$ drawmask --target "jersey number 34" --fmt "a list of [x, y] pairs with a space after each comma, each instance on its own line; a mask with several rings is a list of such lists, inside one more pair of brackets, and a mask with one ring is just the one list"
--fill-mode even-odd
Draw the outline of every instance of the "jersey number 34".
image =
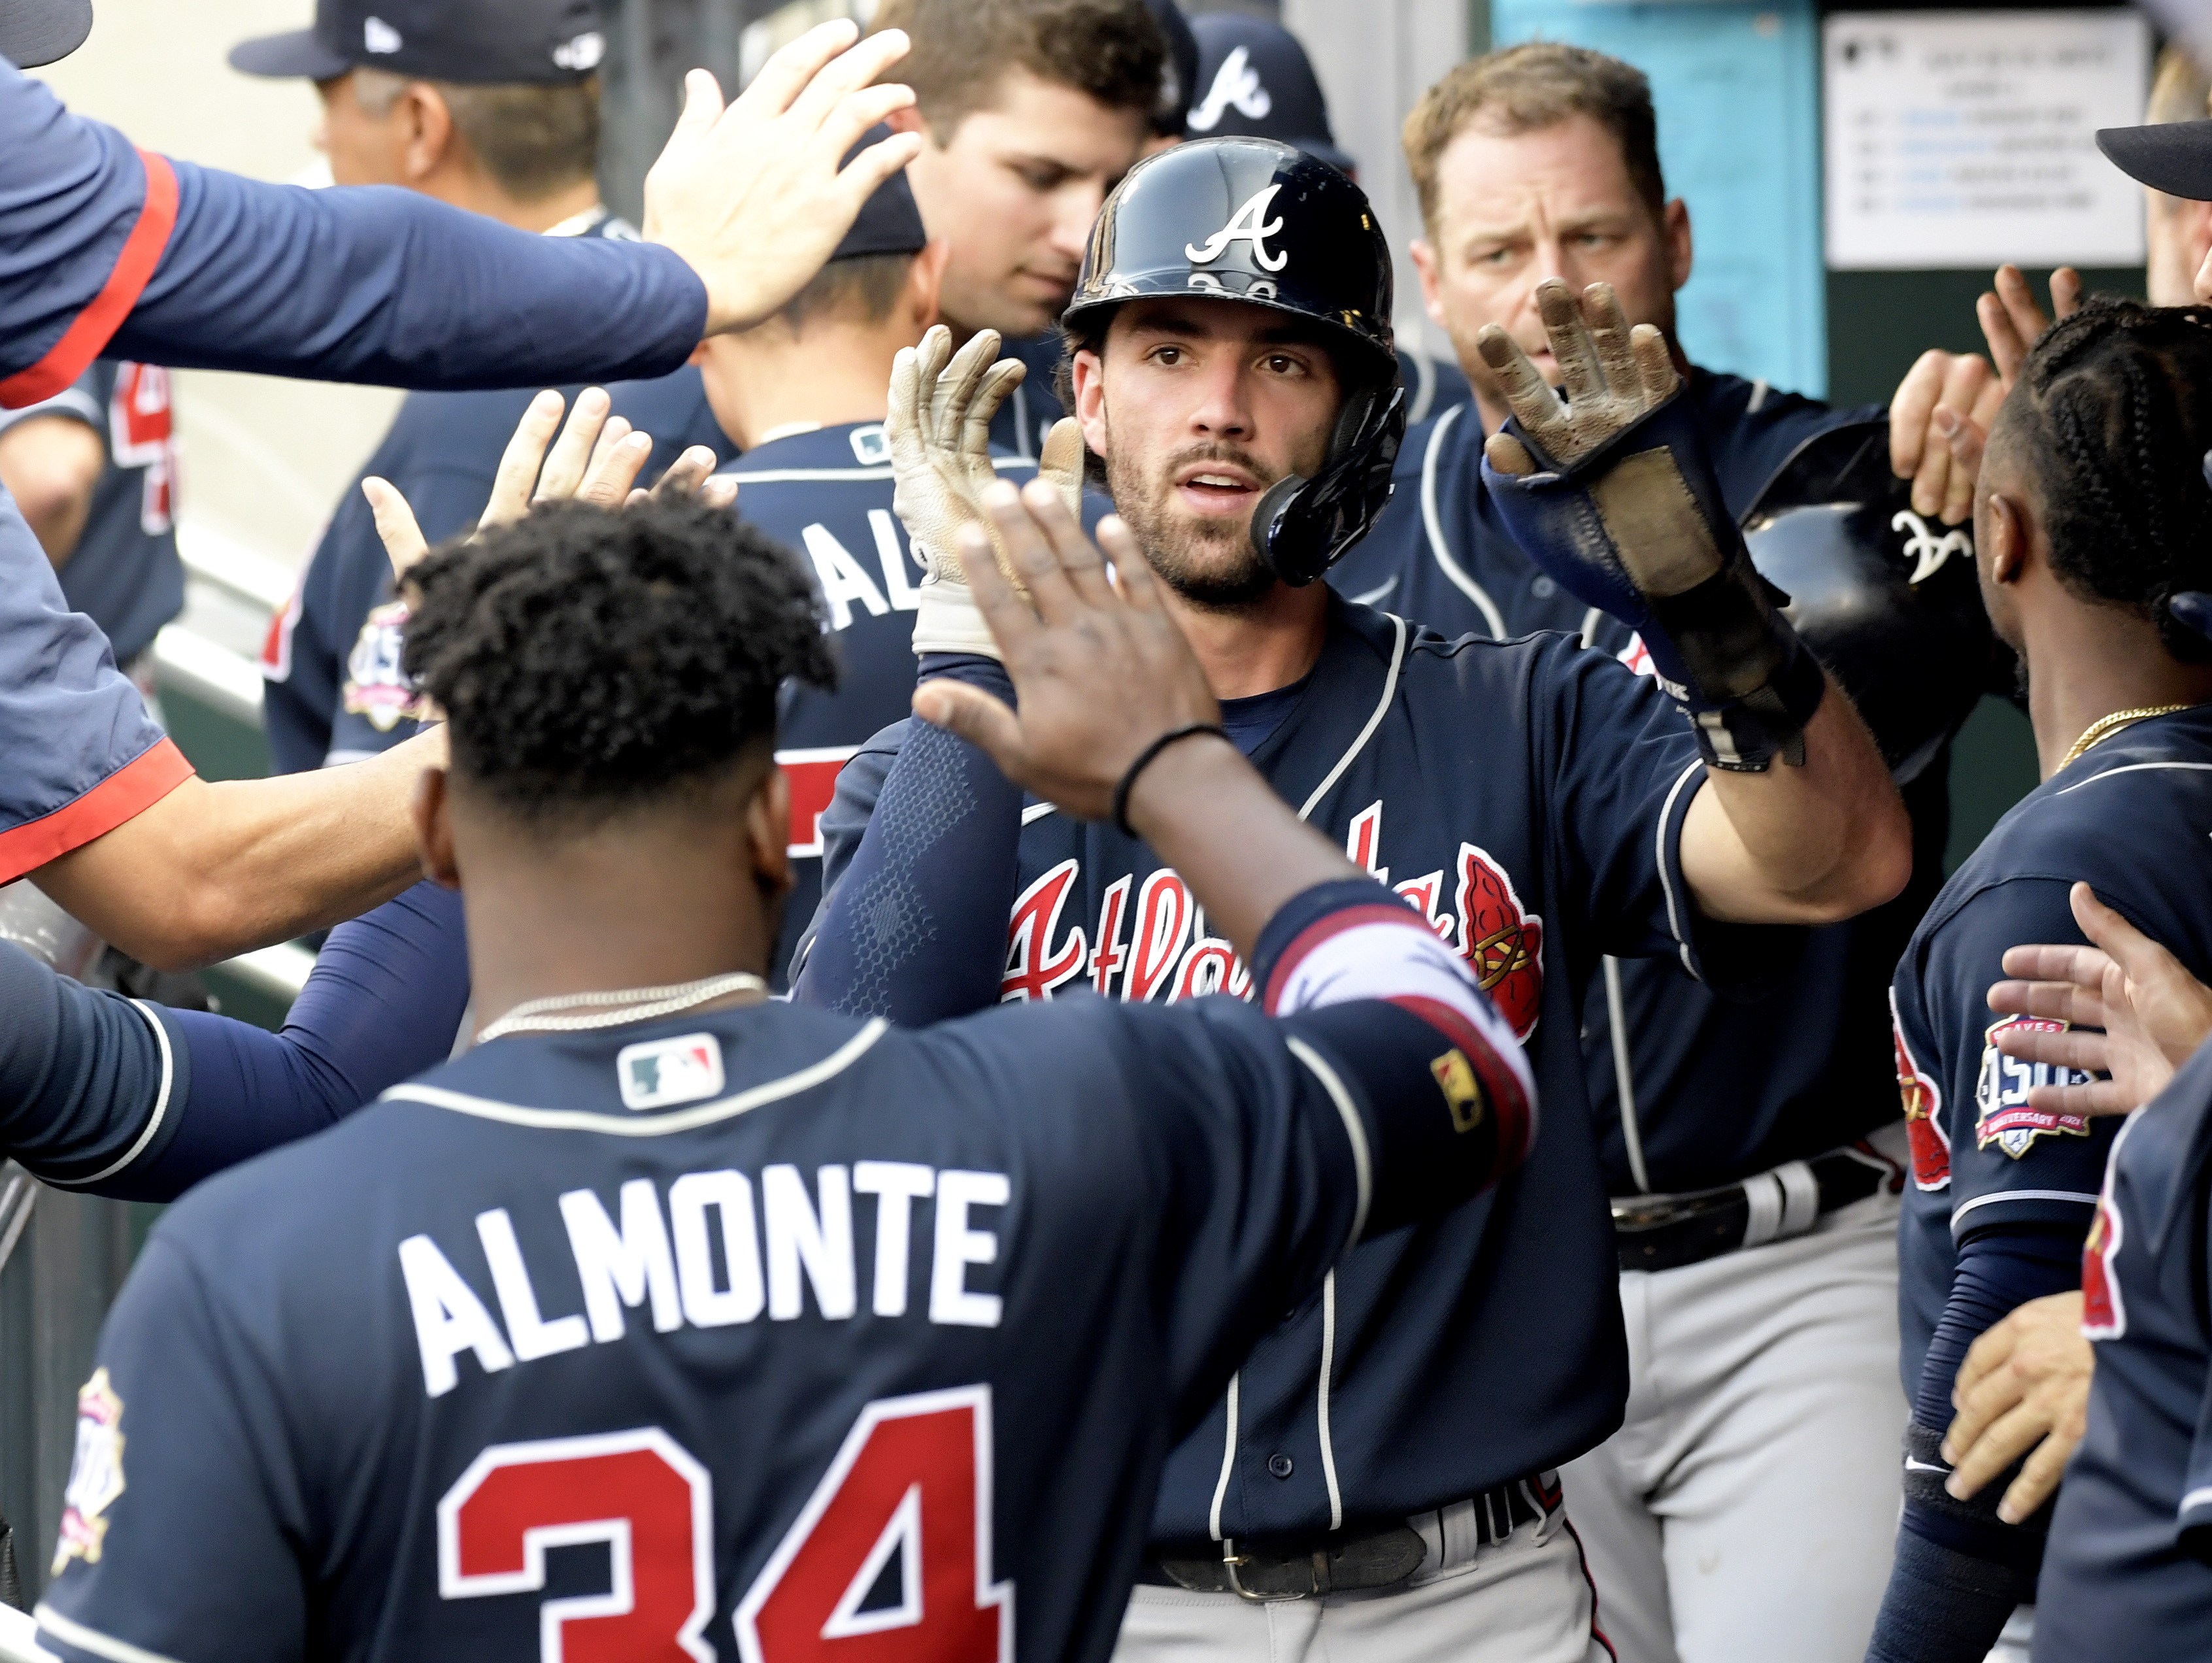
[[[989, 1387], [977, 1386], [878, 1400], [865, 1406], [804, 1508], [736, 1608], [732, 1626], [746, 1663], [1013, 1663], [1013, 1587], [987, 1581], [991, 1563], [991, 1422]], [[708, 1470], [659, 1428], [492, 1446], [482, 1451], [437, 1506], [441, 1594], [448, 1600], [544, 1591], [548, 1548], [603, 1542], [611, 1563], [607, 1592], [545, 1599], [539, 1605], [539, 1663], [711, 1663], [715, 1650], [705, 1636], [718, 1598], [712, 1487]]]

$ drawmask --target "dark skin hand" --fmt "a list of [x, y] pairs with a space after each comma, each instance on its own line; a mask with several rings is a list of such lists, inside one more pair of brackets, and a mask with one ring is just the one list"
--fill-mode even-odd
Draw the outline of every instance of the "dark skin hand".
[[[982, 690], [954, 682], [926, 682], [914, 695], [915, 713], [985, 750], [1010, 780], [1079, 818], [1105, 819], [1117, 781], [1156, 737], [1195, 723], [1218, 723], [1220, 711], [1198, 663], [1162, 600], [1162, 589], [1124, 521], [1111, 516], [1100, 524], [1101, 555], [1052, 486], [1035, 481], [1021, 492], [1002, 482], [981, 496], [1026, 598], [1003, 576], [981, 527], [964, 527], [957, 548], [976, 602], [999, 643], [1018, 695], [1018, 713]], [[1361, 876], [1338, 849], [1301, 822], [1226, 739], [1200, 735], [1169, 745], [1139, 774], [1127, 803], [1130, 823], [1185, 880], [1209, 919], [1249, 963], [1262, 927], [1283, 904], [1318, 883]]]

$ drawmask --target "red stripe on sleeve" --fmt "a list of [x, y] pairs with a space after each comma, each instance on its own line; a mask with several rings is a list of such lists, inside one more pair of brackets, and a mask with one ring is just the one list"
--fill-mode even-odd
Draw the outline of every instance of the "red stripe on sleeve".
[[1528, 1101], [1517, 1077], [1466, 1014], [1447, 1004], [1419, 995], [1398, 995], [1386, 1000], [1430, 1024], [1459, 1049], [1475, 1074], [1490, 1102], [1496, 1123], [1498, 1174], [1500, 1178], [1521, 1166], [1528, 1151], [1531, 1130]]
[[102, 289], [77, 315], [54, 345], [38, 362], [0, 381], [0, 407], [20, 408], [54, 396], [70, 386], [100, 355], [134, 307], [155, 270], [174, 227], [179, 191], [173, 169], [164, 157], [146, 150], [138, 151], [147, 177], [144, 204]]
[[38, 819], [0, 833], [0, 883], [10, 882], [94, 840], [140, 814], [195, 774], [195, 770], [171, 739], [165, 737], [72, 802]]

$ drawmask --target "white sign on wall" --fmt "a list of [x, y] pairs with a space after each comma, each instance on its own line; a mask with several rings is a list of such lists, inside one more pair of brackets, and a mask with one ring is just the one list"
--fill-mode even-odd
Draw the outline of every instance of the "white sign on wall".
[[2142, 121], [2150, 56], [2149, 24], [2130, 9], [1832, 14], [1824, 24], [1826, 264], [1835, 270], [1990, 267], [2000, 263], [2131, 266], [2145, 258], [2142, 191], [2096, 150], [2095, 130]]

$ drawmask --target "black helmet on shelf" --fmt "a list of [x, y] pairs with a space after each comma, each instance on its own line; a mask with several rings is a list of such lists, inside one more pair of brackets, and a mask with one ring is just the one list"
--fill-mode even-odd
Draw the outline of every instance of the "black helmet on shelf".
[[1345, 397], [1324, 464], [1311, 478], [1287, 476], [1263, 495], [1253, 514], [1252, 542], [1261, 560], [1286, 584], [1311, 583], [1369, 529], [1389, 496], [1392, 469], [1405, 428], [1405, 402], [1393, 348], [1391, 254], [1364, 193], [1341, 173], [1284, 143], [1246, 137], [1175, 145], [1138, 165], [1107, 199], [1096, 222], [1065, 325], [1102, 327], [1113, 307], [1145, 297], [1205, 297], [1247, 302], [1314, 320], [1335, 352]]
[[1981, 600], [1970, 527], [1950, 528], [1911, 509], [1909, 482], [1897, 478], [1890, 467], [1887, 422], [1876, 420], [1844, 424], [1808, 440], [1768, 482], [1741, 524], [1758, 571], [1790, 598], [1785, 615], [1851, 698], [1900, 785], [1910, 783], [1954, 737], [1984, 694], [2008, 683], [2009, 656], [1993, 635]]

